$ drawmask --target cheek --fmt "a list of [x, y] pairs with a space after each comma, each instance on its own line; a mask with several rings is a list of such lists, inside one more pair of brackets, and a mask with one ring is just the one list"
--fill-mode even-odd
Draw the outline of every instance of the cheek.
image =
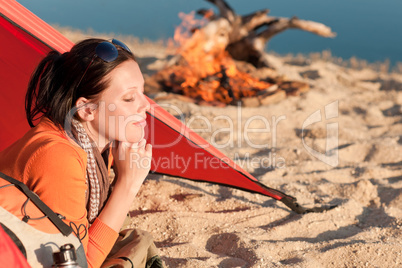
[[113, 122], [110, 121], [110, 127], [113, 123], [114, 127], [114, 139], [116, 139], [122, 141], [126, 141], [132, 143], [134, 143], [140, 141], [144, 136], [144, 128], [140, 126], [133, 124], [141, 119], [136, 115], [122, 116], [121, 113], [117, 113], [112, 116], [113, 118], [114, 116]]
[[119, 127], [119, 111], [114, 108], [116, 107], [112, 105], [108, 106], [104, 104], [100, 105], [100, 109], [98, 109], [98, 112], [94, 121], [95, 126], [100, 135], [110, 140], [114, 140], [118, 137]]
[[99, 111], [97, 122], [100, 132], [103, 132], [105, 137], [110, 140], [115, 140], [124, 141], [128, 142], [133, 143], [140, 141], [144, 136], [145, 131], [143, 127], [133, 124], [144, 119], [139, 115], [135, 113], [136, 106], [126, 107], [123, 106], [117, 107], [111, 104], [112, 105], [107, 105], [101, 109]]
[[96, 112], [93, 122], [93, 124], [96, 130], [99, 134], [100, 135], [105, 136], [103, 135], [107, 134], [108, 126], [108, 121], [105, 119], [108, 117], [107, 114], [107, 110], [106, 110], [104, 105], [100, 104]]

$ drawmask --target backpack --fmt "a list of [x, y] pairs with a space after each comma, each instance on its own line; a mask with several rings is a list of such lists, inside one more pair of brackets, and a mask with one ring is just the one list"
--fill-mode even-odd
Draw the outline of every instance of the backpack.
[[[30, 191], [26, 185], [0, 172], [0, 223], [2, 228], [14, 242], [32, 267], [51, 267], [53, 263], [53, 254], [58, 252], [67, 245], [72, 246], [75, 250], [78, 265], [83, 268], [88, 266], [85, 253], [82, 245], [70, 226], [63, 222], [59, 215], [54, 212], [44, 203], [39, 198], [34, 192]], [[1, 259], [2, 262], [7, 260]]]

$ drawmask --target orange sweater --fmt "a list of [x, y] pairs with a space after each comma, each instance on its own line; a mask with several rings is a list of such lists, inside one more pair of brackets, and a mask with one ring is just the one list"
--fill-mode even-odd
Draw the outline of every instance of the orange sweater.
[[[68, 225], [71, 221], [77, 225], [83, 224], [89, 232], [82, 241], [87, 257], [89, 267], [100, 267], [116, 241], [118, 234], [100, 220], [96, 219], [88, 230], [88, 226], [85, 193], [87, 189], [86, 180], [86, 165], [87, 157], [85, 151], [68, 140], [63, 132], [58, 129], [49, 119], [43, 118], [39, 124], [26, 133], [23, 137], [0, 153], [0, 171], [24, 183], [34, 192], [54, 211], [66, 217], [65, 221]], [[81, 227], [80, 232], [81, 239], [85, 232]]]

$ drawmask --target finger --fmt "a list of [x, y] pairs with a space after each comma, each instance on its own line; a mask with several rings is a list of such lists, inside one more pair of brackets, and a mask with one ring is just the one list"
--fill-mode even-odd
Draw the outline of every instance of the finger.
[[152, 156], [152, 145], [151, 144], [147, 144], [145, 148], [145, 150], [148, 156]]
[[139, 147], [143, 148], [144, 146], [145, 148], [146, 142], [146, 141], [147, 140], [143, 139], [139, 142]]
[[134, 150], [138, 149], [139, 145], [138, 141], [137, 143], [126, 143], [129, 144], [128, 148], [132, 150]]
[[143, 155], [147, 152], [146, 151], [145, 148], [146, 144], [143, 144], [143, 145], [139, 147], [138, 152]]
[[134, 143], [132, 144], [131, 144], [130, 148], [134, 149], [138, 149], [139, 147], [139, 143]]
[[120, 143], [124, 145], [124, 148], [131, 148], [133, 144], [128, 142], [123, 141], [123, 142]]
[[138, 142], [136, 147], [136, 151], [140, 153], [143, 153], [144, 152], [145, 144], [146, 142], [142, 140]]

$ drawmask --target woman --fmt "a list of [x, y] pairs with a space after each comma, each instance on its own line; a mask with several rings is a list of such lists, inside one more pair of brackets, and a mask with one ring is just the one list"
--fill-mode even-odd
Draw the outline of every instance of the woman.
[[[132, 262], [131, 256], [117, 260], [110, 258], [104, 263], [106, 257], [111, 252], [115, 255], [128, 242], [120, 239], [118, 245], [112, 250], [131, 205], [149, 171], [152, 153], [151, 145], [144, 140], [144, 132], [146, 112], [151, 107], [144, 94], [144, 79], [133, 54], [124, 44], [116, 40], [87, 39], [77, 44], [67, 53], [50, 52], [39, 64], [31, 78], [26, 96], [26, 111], [28, 122], [33, 128], [22, 138], [0, 153], [0, 171], [23, 182], [33, 191], [55, 212], [65, 217], [65, 222], [74, 228], [84, 247], [90, 267], [124, 265]], [[108, 175], [112, 161], [116, 177], [111, 188]], [[126, 233], [126, 239], [138, 239], [137, 233]], [[139, 260], [144, 264], [146, 260]]]

